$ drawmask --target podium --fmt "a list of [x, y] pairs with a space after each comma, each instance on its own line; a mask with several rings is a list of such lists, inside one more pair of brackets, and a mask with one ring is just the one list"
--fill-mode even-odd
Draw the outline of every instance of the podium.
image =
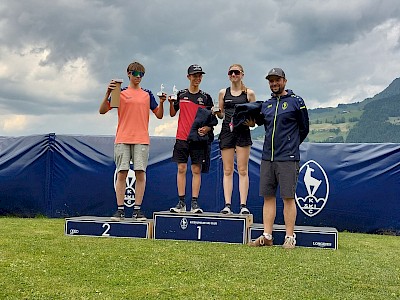
[[81, 216], [83, 217], [65, 218], [65, 235], [74, 236], [86, 236], [109, 237], [139, 238], [152, 238], [153, 226], [153, 220], [141, 221], [137, 221], [131, 218], [126, 218], [121, 221], [111, 221], [109, 217]]
[[[149, 219], [145, 221], [140, 221], [130, 218], [126, 218], [121, 221], [113, 221], [108, 217], [85, 216], [69, 218], [65, 218], [65, 235], [70, 236], [120, 237], [125, 238], [135, 238], [167, 240], [177, 240], [196, 241], [215, 242], [239, 244], [246, 244], [250, 241], [253, 241], [263, 233], [263, 224], [253, 224], [253, 215], [246, 215], [234, 214], [226, 215], [218, 213], [207, 213], [197, 214], [188, 212], [184, 213], [172, 213], [168, 211], [154, 212], [153, 219]], [[336, 249], [338, 248], [338, 232], [335, 228], [325, 227], [301, 226], [295, 226], [294, 232], [296, 233], [296, 246], [302, 247]], [[274, 240], [274, 245], [283, 245], [285, 234], [285, 226], [274, 224], [272, 233]]]
[[206, 212], [201, 214], [189, 213], [172, 213], [168, 211], [153, 213], [154, 225], [154, 239], [180, 240], [231, 243], [246, 244], [248, 237], [248, 228], [253, 222], [253, 215], [243, 215], [235, 214], [225, 215], [218, 213], [210, 213]]
[[[329, 227], [298, 226], [295, 226], [294, 231], [296, 235], [296, 246], [305, 247], [316, 248], [320, 248], [337, 249], [338, 245], [338, 233], [337, 229]], [[285, 235], [285, 225], [280, 225], [274, 224], [272, 233], [274, 240], [274, 245], [282, 245], [284, 241]], [[263, 224], [252, 224], [249, 228], [249, 241], [253, 241], [263, 234]]]

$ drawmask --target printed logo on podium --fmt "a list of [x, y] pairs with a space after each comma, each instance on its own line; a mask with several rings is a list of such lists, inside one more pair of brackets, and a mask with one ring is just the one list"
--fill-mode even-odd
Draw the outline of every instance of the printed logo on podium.
[[180, 222], [180, 226], [182, 230], [186, 230], [188, 226], [188, 220], [186, 218], [182, 218]]
[[329, 181], [327, 175], [325, 171], [320, 164], [313, 160], [309, 160], [300, 168], [298, 182], [295, 196], [296, 202], [299, 207], [303, 213], [310, 217], [314, 217], [315, 216], [322, 211], [328, 200], [329, 194]]
[[[126, 184], [125, 193], [124, 203], [126, 207], [133, 207], [133, 206], [135, 202], [135, 186], [136, 180], [135, 173], [133, 170], [133, 165], [131, 162], [130, 167], [126, 180]], [[114, 175], [114, 189], [116, 189], [117, 171], [118, 170], [115, 170]]]

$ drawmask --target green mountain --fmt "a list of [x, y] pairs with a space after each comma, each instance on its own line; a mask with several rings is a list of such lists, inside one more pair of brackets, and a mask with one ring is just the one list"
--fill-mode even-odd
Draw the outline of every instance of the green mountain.
[[[360, 102], [348, 104], [340, 104], [336, 107], [309, 109], [310, 125], [310, 132], [306, 141], [312, 142], [357, 143], [382, 143], [389, 142], [400, 143], [400, 78], [397, 78], [383, 91], [371, 98], [368, 98]], [[252, 139], [264, 139], [264, 127], [258, 127], [252, 131]]]

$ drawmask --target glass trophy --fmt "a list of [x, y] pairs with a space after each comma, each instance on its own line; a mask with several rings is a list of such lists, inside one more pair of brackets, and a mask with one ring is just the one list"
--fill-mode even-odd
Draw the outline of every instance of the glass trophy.
[[216, 102], [214, 101], [212, 109], [212, 111], [214, 114], [221, 111], [221, 108], [220, 110], [218, 99]]
[[176, 101], [177, 101], [177, 94], [179, 90], [177, 89], [175, 85], [174, 85], [172, 90], [173, 94], [169, 97], [171, 97], [171, 100]]
[[163, 96], [164, 92], [164, 84], [161, 84], [160, 89], [160, 90], [161, 91], [157, 92], [157, 96]]

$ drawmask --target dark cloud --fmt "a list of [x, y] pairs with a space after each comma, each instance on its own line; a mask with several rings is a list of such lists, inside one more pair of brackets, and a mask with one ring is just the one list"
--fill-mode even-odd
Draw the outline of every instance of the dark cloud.
[[[5, 0], [0, 6], [0, 56], [7, 58], [0, 63], [0, 84], [1, 88], [0, 108], [3, 114], [44, 115], [80, 113], [85, 114], [97, 113], [98, 104], [104, 94], [108, 81], [112, 78], [126, 78], [125, 68], [133, 59], [144, 63], [147, 72], [143, 81], [144, 86], [156, 92], [162, 82], [169, 91], [175, 83], [179, 89], [187, 86], [186, 69], [191, 63], [201, 64], [206, 72], [202, 87], [215, 98], [219, 89], [229, 84], [226, 74], [227, 68], [233, 63], [241, 63], [245, 69], [245, 83], [253, 89], [261, 101], [269, 96], [269, 91], [264, 78], [267, 71], [272, 67], [283, 67], [288, 75], [290, 87], [308, 100], [311, 106], [331, 105], [337, 102], [360, 101], [383, 88], [398, 76], [399, 63], [392, 63], [399, 53], [400, 9], [397, 0], [377, 1], [348, 1], [345, 6], [340, 0], [316, 1], [263, 0], [246, 1], [189, 1], [185, 0], [167, 1], [91, 1], [17, 1]], [[49, 94], [38, 92], [35, 88], [44, 89], [47, 85], [52, 87]], [[15, 68], [26, 69], [19, 73]]]

